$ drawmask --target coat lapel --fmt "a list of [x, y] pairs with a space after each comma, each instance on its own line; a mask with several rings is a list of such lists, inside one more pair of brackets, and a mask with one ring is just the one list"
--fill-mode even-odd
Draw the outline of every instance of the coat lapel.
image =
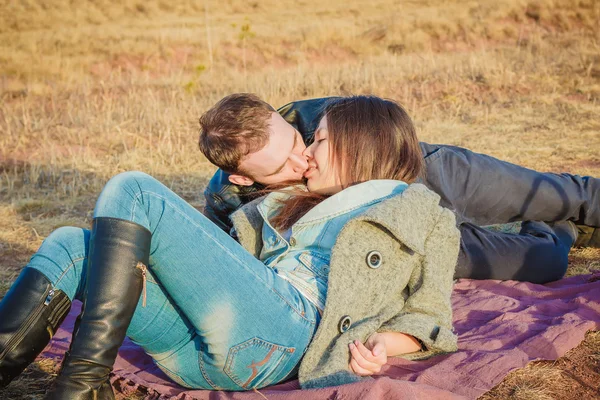
[[416, 253], [425, 254], [425, 241], [436, 223], [440, 211], [439, 204], [440, 196], [434, 193], [421, 184], [412, 184], [403, 192], [399, 195], [375, 205], [357, 219], [375, 223], [384, 227], [391, 232], [394, 237]]

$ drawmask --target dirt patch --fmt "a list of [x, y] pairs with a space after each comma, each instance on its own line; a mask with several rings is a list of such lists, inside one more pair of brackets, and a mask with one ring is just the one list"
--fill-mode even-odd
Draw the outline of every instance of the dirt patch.
[[193, 59], [195, 54], [204, 50], [188, 46], [181, 45], [168, 48], [159, 53], [143, 54], [134, 54], [126, 53], [114, 54], [108, 59], [94, 63], [89, 67], [89, 71], [95, 78], [105, 78], [115, 71], [119, 71], [126, 74], [133, 74], [141, 72], [148, 72], [149, 76], [153, 78], [170, 75], [181, 71], [182, 69], [189, 68], [194, 64], [189, 62]]
[[552, 400], [589, 399], [600, 398], [600, 331], [588, 331], [583, 342], [555, 361], [533, 361], [526, 366], [510, 373], [502, 382], [479, 398], [479, 400]]
[[322, 48], [316, 49], [309, 49], [307, 52], [306, 58], [310, 64], [321, 64], [326, 65], [332, 63], [342, 63], [351, 61], [357, 58], [357, 54], [350, 49], [334, 44], [325, 44]]

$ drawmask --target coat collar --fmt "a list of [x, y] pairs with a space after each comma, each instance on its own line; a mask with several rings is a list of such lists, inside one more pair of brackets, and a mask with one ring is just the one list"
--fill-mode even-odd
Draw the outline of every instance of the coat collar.
[[[410, 184], [401, 194], [388, 198], [368, 209], [365, 213], [350, 221], [365, 221], [383, 226], [397, 239], [413, 251], [419, 254], [425, 254], [425, 241], [435, 224], [440, 212], [439, 204], [440, 196], [429, 190], [423, 184]], [[262, 246], [261, 236], [263, 219], [258, 209], [259, 204], [265, 198], [258, 198], [235, 212], [230, 218], [236, 227], [239, 242], [249, 251], [256, 256], [260, 253]]]
[[356, 219], [373, 223], [383, 226], [398, 240], [412, 250], [419, 254], [425, 254], [425, 241], [434, 227], [440, 212], [439, 204], [440, 196], [429, 190], [423, 184], [412, 184], [400, 194], [375, 205]]

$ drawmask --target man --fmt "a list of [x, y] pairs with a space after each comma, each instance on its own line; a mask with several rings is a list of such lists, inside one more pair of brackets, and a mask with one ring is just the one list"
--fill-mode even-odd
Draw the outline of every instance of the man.
[[[441, 205], [454, 210], [462, 233], [461, 249], [456, 276], [480, 279], [515, 279], [541, 283], [561, 278], [566, 269], [568, 251], [577, 238], [577, 245], [600, 247], [600, 209], [600, 179], [564, 174], [541, 173], [458, 147], [420, 143], [425, 160], [426, 174], [422, 182], [441, 196]], [[226, 231], [230, 229], [229, 215], [252, 198], [252, 194], [266, 185], [301, 179], [308, 166], [302, 152], [312, 141], [315, 128], [319, 121], [319, 111], [328, 98], [293, 102], [277, 110], [255, 96], [247, 94], [234, 94], [224, 98], [201, 117], [200, 148], [210, 161], [221, 168], [212, 178], [205, 192], [206, 202], [205, 215]], [[548, 221], [552, 226], [539, 222], [524, 222], [518, 235], [511, 235], [482, 228], [477, 225], [504, 224], [512, 221]], [[586, 226], [585, 233], [578, 238], [578, 232], [573, 223]]]

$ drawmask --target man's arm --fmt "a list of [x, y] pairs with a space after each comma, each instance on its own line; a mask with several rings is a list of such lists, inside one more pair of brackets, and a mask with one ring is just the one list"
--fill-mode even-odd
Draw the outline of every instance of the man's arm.
[[204, 192], [205, 202], [204, 215], [222, 229], [229, 233], [232, 227], [232, 224], [229, 218], [231, 214], [243, 205], [253, 199], [252, 194], [259, 189], [259, 185], [245, 186], [235, 185], [228, 181], [229, 174], [219, 169], [218, 169], [209, 182]]
[[301, 134], [307, 146], [311, 144], [313, 140], [315, 130], [319, 123], [319, 119], [322, 110], [327, 101], [337, 98], [335, 97], [327, 97], [291, 102], [281, 107], [277, 110], [281, 116]]

